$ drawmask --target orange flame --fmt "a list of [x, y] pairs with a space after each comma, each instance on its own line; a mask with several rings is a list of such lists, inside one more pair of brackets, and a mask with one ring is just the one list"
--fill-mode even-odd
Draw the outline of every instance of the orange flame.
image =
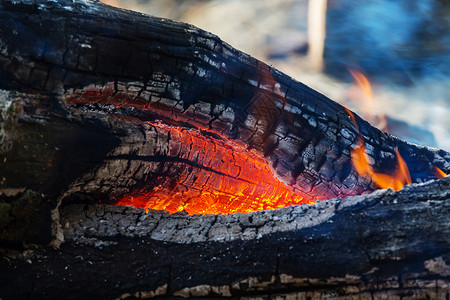
[[448, 175], [439, 168], [435, 166], [435, 172], [434, 172], [436, 177], [438, 178], [442, 178], [447, 176]]
[[[369, 158], [366, 149], [365, 144], [361, 136], [360, 136], [355, 149], [351, 151], [351, 156], [353, 165], [360, 176], [365, 176], [370, 177], [381, 189], [391, 188], [397, 191], [401, 189], [404, 185], [413, 183], [410, 176], [409, 170], [406, 163], [399, 153], [396, 148], [395, 152], [397, 160], [397, 168], [393, 175], [376, 172], [373, 169], [369, 161]], [[356, 127], [357, 125], [355, 117], [351, 111], [345, 108], [349, 115], [352, 119]]]
[[351, 74], [355, 80], [358, 86], [363, 93], [364, 97], [350, 97], [354, 100], [363, 101], [363, 105], [358, 104], [362, 112], [363, 116], [367, 119], [371, 120], [377, 127], [384, 131], [388, 132], [387, 125], [387, 120], [385, 115], [377, 113], [378, 108], [374, 100], [374, 95], [372, 87], [368, 79], [362, 72], [348, 68], [348, 70]]
[[352, 75], [367, 97], [367, 98], [371, 103], [372, 106], [373, 102], [373, 93], [371, 85], [369, 81], [366, 76], [362, 75], [364, 74], [356, 70], [348, 69], [349, 71]]

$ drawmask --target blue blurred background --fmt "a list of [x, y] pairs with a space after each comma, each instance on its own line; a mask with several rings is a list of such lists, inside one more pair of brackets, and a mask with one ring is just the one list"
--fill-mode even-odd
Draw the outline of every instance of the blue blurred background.
[[334, 75], [339, 75], [346, 66], [363, 69], [370, 77], [385, 81], [392, 81], [399, 84], [411, 84], [423, 79], [428, 80], [446, 78], [450, 75], [450, 5], [444, 1], [428, 0], [413, 1], [407, 0], [397, 0], [393, 1], [385, 0], [329, 0], [327, 14], [327, 30], [325, 58], [327, 71]]

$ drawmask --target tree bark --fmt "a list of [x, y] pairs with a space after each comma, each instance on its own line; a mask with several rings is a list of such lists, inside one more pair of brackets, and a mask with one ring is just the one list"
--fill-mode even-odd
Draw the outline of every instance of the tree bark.
[[[321, 292], [330, 295], [391, 295], [440, 297], [448, 292], [449, 178], [395, 192], [387, 191], [318, 203], [314, 206], [295, 206], [278, 210], [223, 216], [188, 216], [110, 206], [126, 195], [151, 194], [160, 199], [156, 191], [184, 189], [221, 192], [212, 182], [198, 182], [199, 173], [235, 184], [248, 184], [252, 195], [258, 186], [244, 177], [244, 171], [266, 161], [269, 167], [258, 167], [258, 175], [266, 171], [299, 196], [315, 201], [370, 192], [379, 188], [371, 179], [358, 174], [351, 164], [351, 153], [358, 143], [364, 143], [375, 170], [389, 173], [396, 168], [396, 150], [408, 164], [413, 182], [424, 182], [435, 178], [436, 167], [448, 173], [450, 169], [450, 153], [409, 144], [376, 129], [355, 115], [355, 121], [343, 107], [278, 71], [231, 47], [215, 36], [189, 25], [113, 8], [94, 1], [0, 1], [0, 166], [0, 241], [6, 252], [0, 272], [2, 297], [57, 297], [62, 294], [78, 299], [83, 294], [106, 297], [190, 296], [221, 296], [246, 297], [276, 295], [318, 296]], [[62, 246], [58, 251], [41, 247], [18, 255], [10, 249], [24, 246], [22, 242]], [[212, 155], [230, 152], [234, 159], [229, 162]], [[237, 159], [239, 155], [255, 159], [259, 164]], [[215, 144], [214, 152], [202, 151], [210, 144]], [[263, 181], [266, 188], [276, 188], [274, 183]]]

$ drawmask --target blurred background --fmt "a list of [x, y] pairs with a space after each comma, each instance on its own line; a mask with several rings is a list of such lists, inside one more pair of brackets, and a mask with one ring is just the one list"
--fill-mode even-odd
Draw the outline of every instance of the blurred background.
[[186, 22], [218, 35], [222, 40], [276, 68], [353, 110], [378, 128], [417, 144], [450, 150], [450, 0], [423, 0], [419, 1], [401, 0], [276, 0], [226, 0], [101, 0], [110, 5], [142, 12], [151, 15]]

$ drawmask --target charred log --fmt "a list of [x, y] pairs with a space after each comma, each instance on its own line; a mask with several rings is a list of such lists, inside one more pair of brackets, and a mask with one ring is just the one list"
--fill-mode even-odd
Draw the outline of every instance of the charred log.
[[[447, 152], [411, 145], [378, 130], [329, 99], [247, 55], [235, 50], [215, 36], [189, 25], [113, 8], [97, 2], [69, 1], [3, 1], [1, 9], [1, 71], [0, 86], [3, 90], [3, 113], [5, 118], [21, 125], [2, 128], [4, 163], [1, 174], [8, 189], [26, 187], [54, 198], [61, 196], [69, 201], [92, 198], [113, 203], [123, 198], [139, 202], [141, 194], [150, 208], [166, 208], [170, 211], [211, 212], [225, 212], [220, 209], [205, 211], [202, 207], [190, 210], [189, 204], [197, 199], [206, 203], [204, 190], [210, 194], [241, 195], [237, 201], [249, 203], [262, 198], [270, 198], [249, 181], [250, 176], [270, 187], [269, 196], [283, 194], [292, 201], [286, 205], [371, 192], [379, 187], [371, 178], [359, 175], [351, 165], [351, 150], [363, 140], [374, 170], [392, 173], [397, 166], [397, 152], [406, 160], [413, 182], [422, 182], [435, 178], [435, 166], [447, 173], [450, 169], [450, 156]], [[168, 194], [180, 194], [179, 200], [161, 204], [159, 199]], [[233, 156], [237, 147], [244, 157], [253, 158], [250, 163]], [[261, 204], [261, 208], [275, 208], [280, 206], [277, 201]], [[221, 179], [201, 181], [213, 173]], [[273, 182], [258, 174], [273, 173]], [[223, 162], [216, 157], [210, 159], [212, 151], [224, 157]], [[196, 140], [186, 138], [187, 133], [196, 132]], [[242, 190], [227, 187], [246, 186]], [[256, 209], [244, 207], [242, 212]]]
[[66, 242], [59, 250], [30, 250], [0, 261], [0, 289], [4, 298], [57, 298], [63, 295], [68, 299], [76, 299], [88, 295], [94, 298], [212, 297], [216, 298], [275, 299], [288, 297], [297, 298], [314, 298], [371, 299], [376, 298], [399, 299], [445, 299], [450, 294], [450, 224], [450, 176], [430, 183], [410, 186], [398, 192], [381, 190], [368, 195], [319, 202], [314, 205], [300, 205], [268, 211], [229, 215], [188, 216], [184, 213], [150, 212], [117, 206], [71, 204], [61, 209], [61, 221]]
[[[378, 290], [440, 297], [448, 291], [448, 178], [422, 186], [416, 185], [396, 193], [384, 191], [371, 195], [319, 203], [312, 207], [298, 206], [277, 210], [225, 216], [190, 216], [110, 206], [128, 198], [167, 211], [222, 212], [206, 195], [226, 195], [230, 212], [277, 208], [282, 197], [288, 199], [287, 205], [372, 192], [379, 188], [372, 179], [358, 174], [351, 162], [351, 153], [358, 143], [364, 143], [374, 170], [388, 173], [396, 169], [398, 152], [408, 165], [413, 182], [420, 183], [436, 178], [436, 167], [448, 174], [450, 170], [450, 154], [445, 151], [412, 145], [380, 131], [336, 103], [276, 70], [231, 47], [215, 36], [189, 25], [113, 8], [94, 1], [23, 1], [0, 1], [0, 135], [1, 141], [0, 240], [4, 246], [19, 246], [22, 242], [59, 245], [65, 240], [60, 250], [38, 249], [32, 256], [5, 257], [0, 273], [4, 296], [57, 296], [62, 291], [75, 297], [87, 293], [103, 297], [136, 296], [250, 296], [260, 294], [331, 290], [335, 293], [368, 295]], [[121, 275], [101, 266], [105, 260], [121, 268]], [[191, 281], [188, 275], [193, 266], [200, 268]], [[254, 202], [272, 195], [278, 197], [276, 201]], [[102, 291], [97, 270], [108, 285]], [[26, 287], [21, 294], [20, 283]], [[273, 253], [265, 250], [274, 247]]]
[[[49, 95], [46, 104], [61, 106], [61, 115], [85, 115], [83, 109], [103, 114], [132, 116], [142, 121], [162, 120], [186, 127], [208, 129], [234, 140], [239, 141], [263, 154], [283, 182], [314, 199], [323, 199], [377, 189], [352, 171], [348, 172], [342, 166], [349, 162], [349, 149], [356, 141], [360, 131], [374, 160], [376, 169], [389, 170], [396, 147], [410, 166], [413, 182], [430, 180], [435, 177], [431, 166], [436, 165], [445, 171], [449, 169], [447, 154], [409, 145], [377, 130], [357, 117], [357, 129], [346, 111], [341, 106], [283, 74], [232, 48], [213, 35], [188, 25], [111, 8], [100, 3], [23, 1], [20, 5], [15, 1], [4, 1], [2, 5], [2, 75], [1, 86], [6, 90], [29, 91]], [[55, 111], [50, 109], [45, 115], [50, 118], [54, 117]], [[119, 107], [134, 108], [130, 111], [123, 111]], [[308, 190], [322, 190], [316, 194]], [[310, 184], [304, 187], [309, 179]]]

